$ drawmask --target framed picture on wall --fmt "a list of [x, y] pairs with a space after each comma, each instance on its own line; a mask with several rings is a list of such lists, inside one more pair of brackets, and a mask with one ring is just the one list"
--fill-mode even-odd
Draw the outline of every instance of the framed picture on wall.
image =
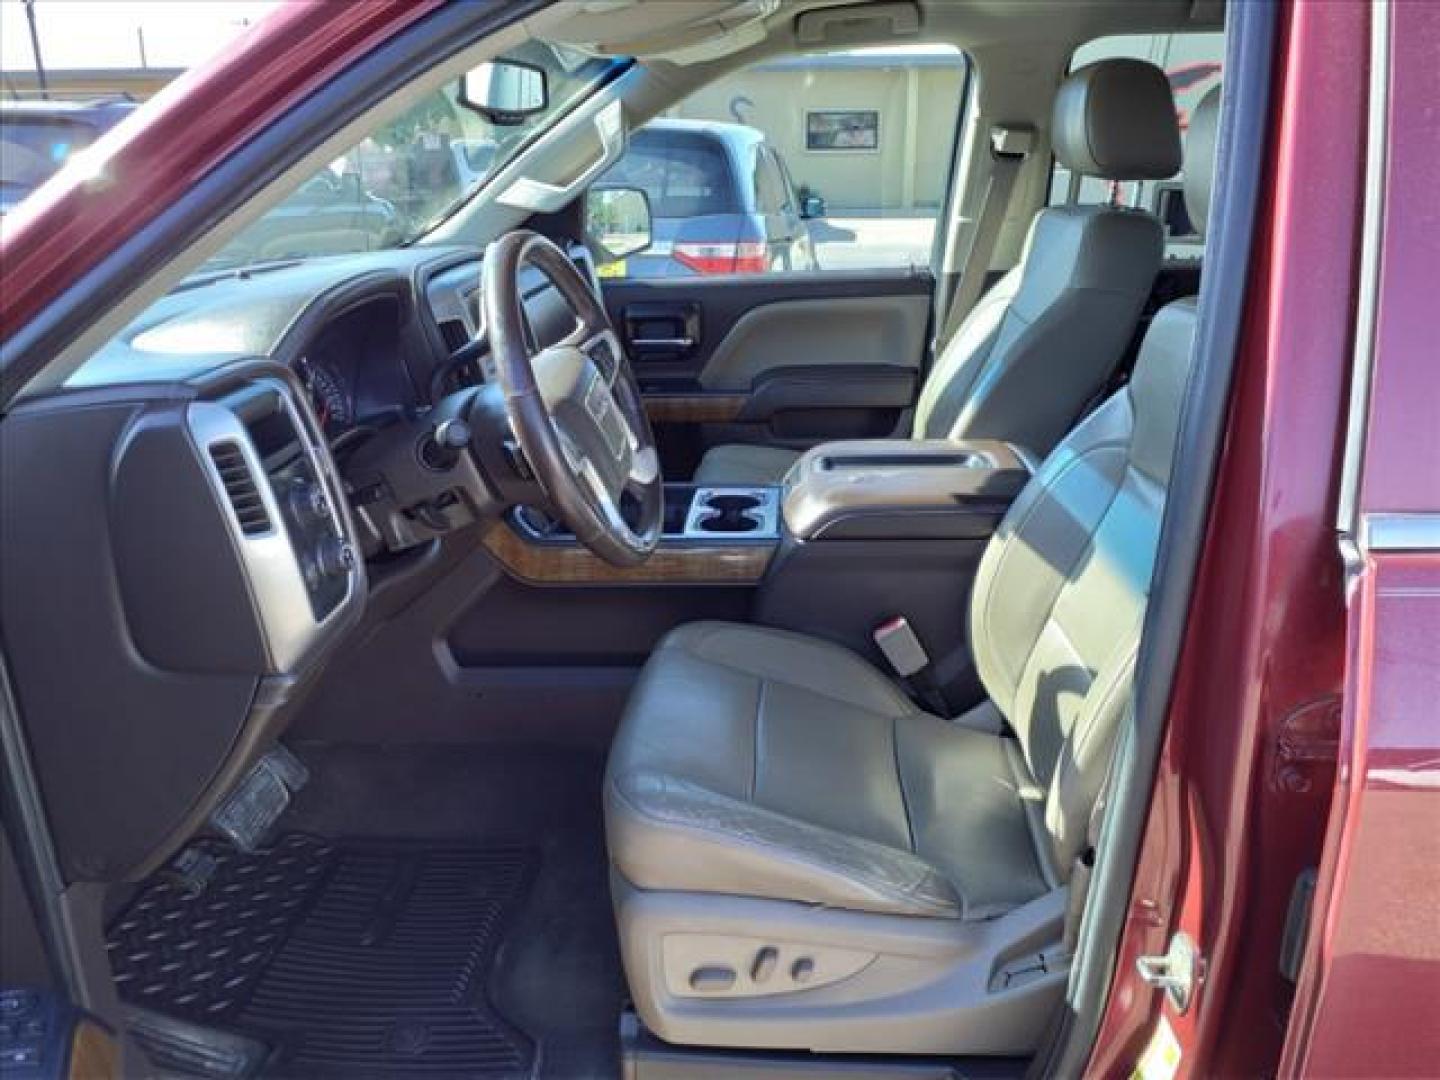
[[807, 151], [877, 151], [879, 147], [879, 112], [875, 110], [852, 110], [825, 109], [805, 111], [805, 146]]

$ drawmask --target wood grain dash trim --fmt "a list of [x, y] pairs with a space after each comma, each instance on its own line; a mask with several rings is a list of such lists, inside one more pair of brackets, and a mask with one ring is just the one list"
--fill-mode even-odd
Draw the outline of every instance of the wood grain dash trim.
[[486, 531], [482, 545], [512, 577], [533, 584], [753, 584], [759, 581], [769, 564], [775, 545], [694, 545], [662, 544], [648, 560], [636, 567], [614, 567], [579, 544], [539, 544], [524, 539], [503, 521]]
[[738, 420], [748, 397], [742, 394], [705, 393], [701, 394], [663, 394], [647, 396], [644, 400], [646, 411], [652, 422], [665, 423], [723, 423]]

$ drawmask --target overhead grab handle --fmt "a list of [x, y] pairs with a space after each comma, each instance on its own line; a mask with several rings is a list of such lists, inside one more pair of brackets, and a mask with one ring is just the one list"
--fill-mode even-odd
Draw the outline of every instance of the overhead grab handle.
[[516, 179], [496, 200], [503, 205], [534, 212], [551, 213], [561, 210], [583, 191], [624, 153], [625, 139], [621, 103], [618, 99], [609, 103], [595, 115], [593, 122], [601, 151], [599, 158], [587, 166], [568, 184], [556, 185], [525, 176]]

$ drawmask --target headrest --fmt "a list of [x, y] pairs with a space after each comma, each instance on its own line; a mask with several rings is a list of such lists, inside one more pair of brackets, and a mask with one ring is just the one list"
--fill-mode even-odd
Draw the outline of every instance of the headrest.
[[1136, 59], [1118, 58], [1094, 62], [1071, 73], [1061, 84], [1054, 102], [1051, 140], [1054, 153], [1061, 164], [1077, 173], [1120, 181], [1170, 178], [1181, 168], [1181, 147], [1173, 94], [1164, 72], [1153, 64]]
[[1217, 85], [1208, 92], [1193, 110], [1185, 141], [1183, 173], [1183, 190], [1186, 209], [1197, 233], [1203, 236], [1207, 230], [1216, 164], [1217, 140], [1221, 98], [1221, 87]]

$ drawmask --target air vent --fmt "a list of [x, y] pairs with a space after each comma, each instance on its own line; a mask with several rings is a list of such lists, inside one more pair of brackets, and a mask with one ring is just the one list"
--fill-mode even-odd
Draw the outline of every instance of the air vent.
[[443, 320], [439, 324], [439, 328], [446, 345], [452, 352], [468, 344], [470, 338], [463, 322], [457, 319]]
[[246, 535], [256, 535], [271, 531], [271, 522], [252, 472], [239, 445], [233, 442], [220, 442], [210, 446], [210, 455], [219, 474], [242, 532]]

